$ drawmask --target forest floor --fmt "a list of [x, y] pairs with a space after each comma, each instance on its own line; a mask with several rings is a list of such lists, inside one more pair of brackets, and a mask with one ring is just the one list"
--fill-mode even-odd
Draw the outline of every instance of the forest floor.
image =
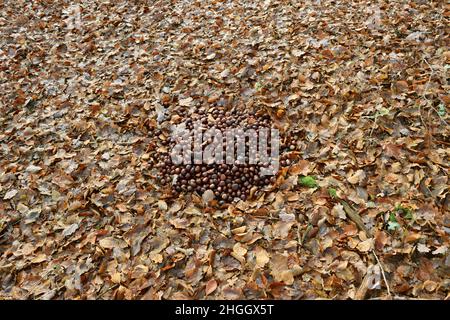
[[[448, 39], [449, 7], [444, 1], [319, 1], [244, 0], [228, 1], [41, 1], [9, 0], [0, 2], [0, 299], [313, 299], [317, 298], [362, 299], [449, 298], [450, 280], [449, 234], [450, 228], [448, 75], [450, 55]], [[153, 126], [163, 126], [173, 120], [171, 112], [179, 106], [192, 110], [215, 103], [265, 108], [284, 135], [295, 138], [298, 159], [282, 169], [276, 183], [268, 187], [255, 199], [237, 202], [225, 208], [207, 207], [196, 194], [171, 195], [154, 183], [157, 172], [149, 163], [155, 138], [148, 133]]]

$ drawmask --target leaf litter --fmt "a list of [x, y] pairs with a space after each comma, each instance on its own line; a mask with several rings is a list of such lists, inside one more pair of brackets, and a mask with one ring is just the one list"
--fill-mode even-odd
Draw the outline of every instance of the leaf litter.
[[[449, 89], [447, 79], [450, 52], [448, 48], [448, 6], [443, 2], [365, 1], [356, 4], [349, 1], [159, 1], [157, 6], [145, 1], [98, 2], [87, 0], [74, 7], [62, 2], [3, 1], [0, 5], [0, 289], [1, 299], [329, 299], [449, 298], [449, 246], [450, 218], [448, 118]], [[290, 164], [281, 170], [274, 186], [251, 200], [239, 202], [220, 210], [211, 205], [211, 195], [184, 194], [176, 198], [154, 183], [157, 174], [147, 161], [159, 149], [152, 134], [178, 120], [172, 117], [176, 109], [192, 110], [214, 103], [220, 106], [264, 107], [277, 125], [297, 148], [289, 153]]]

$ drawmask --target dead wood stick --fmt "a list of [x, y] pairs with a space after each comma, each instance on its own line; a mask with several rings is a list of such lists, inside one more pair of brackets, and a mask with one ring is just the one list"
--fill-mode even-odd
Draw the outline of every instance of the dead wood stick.
[[360, 216], [359, 215], [346, 201], [342, 200], [341, 199], [341, 203], [343, 206], [344, 210], [347, 215], [361, 230], [365, 232], [367, 237], [369, 238], [371, 237], [371, 233], [370, 232], [365, 226]]
[[355, 300], [364, 300], [366, 296], [368, 289], [370, 277], [370, 274], [368, 273], [367, 272], [364, 278], [355, 295]]
[[388, 296], [391, 297], [392, 297], [390, 290], [390, 288], [389, 284], [385, 275], [385, 272], [383, 266], [381, 262], [376, 254], [374, 249], [372, 249], [372, 252], [375, 257], [377, 262], [380, 267], [383, 279], [385, 283], [387, 290]]
[[[342, 200], [341, 201], [342, 206], [343, 204], [344, 210], [350, 219], [362, 230], [363, 230], [368, 238], [372, 238], [371, 233], [365, 226], [361, 218], [357, 212], [346, 202], [346, 201]], [[371, 250], [377, 262], [380, 267], [383, 279], [385, 283], [389, 297], [392, 297], [387, 279], [385, 275], [385, 272], [382, 264], [375, 252], [373, 249]], [[365, 296], [364, 288], [361, 288], [361, 290], [360, 295], [364, 294]]]

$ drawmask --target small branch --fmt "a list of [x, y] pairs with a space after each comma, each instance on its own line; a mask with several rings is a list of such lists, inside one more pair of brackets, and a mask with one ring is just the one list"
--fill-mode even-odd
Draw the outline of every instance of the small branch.
[[384, 269], [377, 255], [376, 254], [374, 249], [372, 249], [372, 252], [376, 259], [378, 264], [380, 267], [383, 279], [385, 283], [387, 289], [388, 295], [392, 298], [391, 292], [390, 291], [390, 287], [388, 283], [387, 278], [386, 278]]
[[[357, 212], [345, 201], [341, 199], [341, 203], [343, 206], [345, 211], [348, 216], [361, 230], [365, 232], [367, 237], [370, 238], [371, 236], [370, 232], [365, 226], [361, 218]], [[389, 284], [388, 283], [383, 266], [381, 262], [376, 254], [374, 249], [371, 250], [381, 270], [382, 276], [386, 286], [389, 297], [393, 298], [392, 297]], [[358, 290], [357, 295], [359, 297], [363, 297], [360, 299], [363, 299], [366, 293], [367, 289], [363, 287], [367, 284], [364, 282], [369, 280], [365, 278], [361, 286]]]
[[365, 226], [360, 216], [359, 215], [346, 201], [342, 200], [341, 201], [342, 206], [343, 204], [344, 210], [347, 215], [361, 230], [365, 232], [368, 238], [372, 237], [370, 232]]
[[357, 291], [355, 295], [355, 299], [358, 300], [364, 300], [366, 296], [368, 289], [370, 275], [371, 274], [367, 273]]
[[302, 237], [301, 236], [300, 246], [303, 246], [304, 243], [313, 227], [311, 226], [313, 225], [309, 224], [306, 229]]
[[118, 287], [119, 285], [120, 284], [115, 284], [105, 289], [103, 292], [99, 293], [99, 294], [96, 299], [99, 299], [100, 298], [105, 294], [111, 290], [112, 290]]

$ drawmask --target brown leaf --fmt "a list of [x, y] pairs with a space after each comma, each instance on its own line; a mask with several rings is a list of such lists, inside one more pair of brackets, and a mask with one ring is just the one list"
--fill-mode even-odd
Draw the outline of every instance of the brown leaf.
[[407, 92], [409, 90], [409, 86], [407, 82], [402, 80], [401, 81], [397, 81], [395, 84], [395, 87], [398, 92]]
[[216, 280], [212, 279], [207, 282], [205, 290], [205, 295], [207, 296], [215, 291], [218, 285]]
[[270, 258], [270, 257], [266, 250], [258, 246], [255, 249], [256, 262], [256, 266], [260, 268], [264, 268], [265, 265], [269, 262]]
[[375, 236], [375, 249], [378, 251], [382, 251], [384, 247], [388, 242], [388, 239], [386, 233], [383, 231], [377, 231], [376, 235]]

